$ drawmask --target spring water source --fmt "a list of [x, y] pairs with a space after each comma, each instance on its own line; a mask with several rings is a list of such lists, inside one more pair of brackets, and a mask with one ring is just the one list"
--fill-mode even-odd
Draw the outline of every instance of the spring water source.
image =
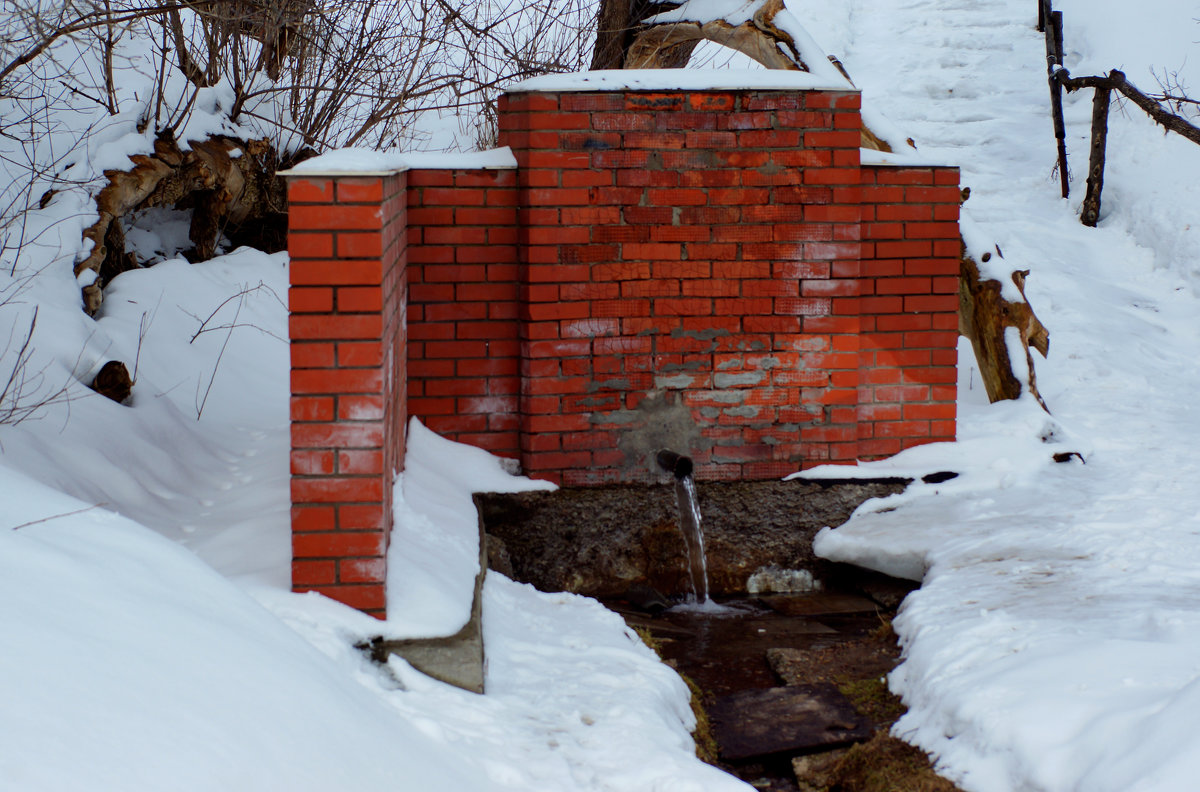
[[676, 496], [679, 510], [681, 530], [683, 534], [689, 562], [689, 569], [693, 592], [690, 602], [702, 606], [709, 604], [708, 577], [702, 525], [702, 518], [696, 494], [694, 477], [690, 473], [675, 481]]
[[709, 585], [702, 527], [702, 518], [698, 502], [691, 458], [664, 449], [656, 456], [659, 466], [674, 476], [680, 526], [685, 541], [692, 587], [692, 594], [687, 606], [703, 610], [724, 610], [709, 599]]

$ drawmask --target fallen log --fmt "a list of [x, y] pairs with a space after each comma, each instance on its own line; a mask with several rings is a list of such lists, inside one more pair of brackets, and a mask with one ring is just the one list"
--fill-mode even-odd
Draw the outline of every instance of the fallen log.
[[[153, 154], [131, 155], [134, 166], [128, 171], [106, 170], [107, 183], [95, 197], [99, 219], [82, 234], [92, 244], [88, 255], [74, 266], [74, 275], [87, 285], [82, 286], [84, 310], [94, 316], [102, 302], [102, 288], [117, 274], [140, 265], [135, 256], [126, 252], [122, 219], [138, 210], [151, 207], [168, 207], [193, 211], [189, 237], [194, 246], [188, 255], [193, 262], [212, 258], [222, 234], [236, 233], [237, 227], [255, 225], [260, 231], [282, 218], [285, 211], [284, 187], [275, 176], [275, 153], [266, 140], [244, 141], [219, 136], [202, 141], [191, 141], [184, 151], [173, 138], [164, 135], [155, 141]], [[283, 241], [281, 234], [272, 246], [278, 249]], [[84, 275], [89, 271], [95, 274], [89, 281]]]

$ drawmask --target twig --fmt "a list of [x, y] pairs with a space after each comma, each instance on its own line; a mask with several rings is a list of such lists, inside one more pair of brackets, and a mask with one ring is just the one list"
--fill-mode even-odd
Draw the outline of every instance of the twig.
[[73, 511], [49, 516], [17, 525], [11, 528], [13, 531], [38, 524], [83, 513], [98, 508], [106, 507], [108, 503], [99, 503]]

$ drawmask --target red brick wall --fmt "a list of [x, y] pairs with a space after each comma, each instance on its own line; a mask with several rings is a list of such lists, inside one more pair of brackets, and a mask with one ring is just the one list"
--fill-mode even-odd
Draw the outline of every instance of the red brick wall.
[[[533, 474], [573, 484], [654, 479], [654, 441], [693, 456], [701, 477], [731, 479], [781, 476], [806, 463], [856, 459], [857, 318], [854, 313], [859, 257], [859, 97], [858, 93], [765, 91], [514, 94], [501, 99], [500, 138], [518, 157], [525, 244], [521, 250], [527, 281], [523, 307], [523, 466]], [[673, 436], [658, 429], [665, 416], [674, 426]]]
[[519, 453], [519, 338], [518, 315], [519, 285], [516, 172], [510, 170], [414, 170], [409, 172], [409, 222], [408, 389], [409, 411], [441, 435], [513, 458]]
[[961, 251], [958, 223], [960, 200], [957, 169], [942, 167], [901, 168], [892, 165], [862, 168], [863, 256], [860, 306], [861, 320], [859, 363], [858, 454], [862, 460], [887, 456], [916, 444], [955, 439], [958, 316], [958, 281]]
[[513, 93], [500, 100], [500, 136], [519, 161], [517, 170], [437, 169], [370, 175], [289, 174], [291, 290], [294, 587], [319, 591], [382, 616], [393, 473], [402, 468], [406, 418], [415, 414], [439, 434], [520, 459], [528, 474], [568, 484], [657, 480], [652, 456], [664, 447], [692, 455], [701, 478], [770, 478], [823, 462], [873, 458], [955, 435], [959, 177], [955, 168], [860, 166], [859, 94], [850, 92], [739, 91]]
[[315, 590], [370, 613], [385, 615], [386, 548], [391, 524], [391, 474], [402, 465], [404, 449], [405, 314], [405, 173], [389, 175], [342, 178], [297, 176], [289, 179], [289, 212], [291, 383], [293, 586], [296, 591]]

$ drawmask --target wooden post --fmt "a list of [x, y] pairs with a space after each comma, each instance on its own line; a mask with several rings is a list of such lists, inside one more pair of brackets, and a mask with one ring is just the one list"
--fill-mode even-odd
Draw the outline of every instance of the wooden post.
[[1046, 27], [1045, 34], [1048, 81], [1050, 90], [1052, 115], [1058, 151], [1058, 166], [1060, 177], [1062, 198], [1069, 198], [1069, 182], [1065, 134], [1065, 125], [1062, 102], [1062, 86], [1058, 79], [1057, 71], [1062, 65], [1062, 12], [1055, 11], [1050, 13], [1049, 23]]
[[1045, 27], [1046, 19], [1052, 11], [1051, 4], [1051, 0], [1038, 0], [1037, 32], [1045, 32]]
[[1094, 94], [1091, 141], [1086, 194], [1082, 206], [1081, 221], [1085, 226], [1096, 227], [1100, 213], [1106, 151], [1107, 123], [1111, 89], [1107, 87], [1097, 87]]

